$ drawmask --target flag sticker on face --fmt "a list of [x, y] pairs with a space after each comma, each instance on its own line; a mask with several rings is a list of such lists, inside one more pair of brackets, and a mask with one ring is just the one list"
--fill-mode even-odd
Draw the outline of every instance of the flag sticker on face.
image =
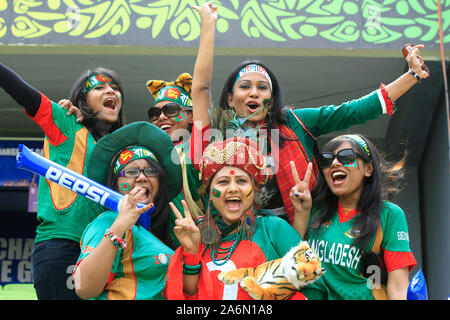
[[357, 165], [357, 161], [356, 159], [351, 163], [345, 163], [344, 166], [347, 167], [356, 167]]
[[130, 185], [127, 183], [123, 183], [120, 185], [120, 189], [123, 191], [127, 191], [130, 190]]
[[212, 190], [212, 196], [219, 198], [220, 198], [221, 192], [218, 190], [214, 188]]
[[175, 117], [175, 121], [177, 122], [181, 122], [181, 121], [185, 120], [184, 114], [182, 113], [179, 114], [179, 115]]

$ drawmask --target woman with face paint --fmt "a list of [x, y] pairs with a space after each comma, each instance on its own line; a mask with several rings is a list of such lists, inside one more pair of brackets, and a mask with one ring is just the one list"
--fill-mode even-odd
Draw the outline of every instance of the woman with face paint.
[[[203, 154], [201, 166], [201, 177], [206, 186], [206, 191], [210, 199], [206, 214], [193, 220], [186, 204], [184, 202], [184, 216], [171, 204], [172, 209], [178, 217], [175, 223], [175, 234], [182, 246], [177, 249], [170, 262], [165, 293], [168, 299], [238, 300], [253, 299], [238, 285], [224, 285], [217, 277], [220, 272], [247, 267], [255, 267], [267, 261], [280, 258], [301, 241], [299, 234], [284, 220], [274, 215], [263, 213], [255, 209], [255, 199], [262, 185], [267, 181], [271, 174], [267, 166], [266, 158], [259, 153], [256, 146], [251, 140], [240, 137], [236, 137], [210, 144]], [[323, 299], [327, 294], [322, 282], [318, 281], [296, 293], [293, 299]]]
[[[181, 73], [175, 81], [169, 82], [162, 80], [148, 80], [147, 87], [155, 100], [154, 106], [150, 107], [148, 110], [149, 121], [163, 130], [170, 135], [174, 144], [179, 157], [182, 170], [183, 185], [183, 189], [177, 197], [172, 200], [178, 210], [183, 212], [182, 200], [186, 201], [192, 215], [196, 217], [203, 215], [204, 207], [202, 200], [199, 195], [198, 190], [203, 186], [203, 182], [199, 178], [198, 170], [194, 167], [191, 158], [191, 150], [195, 139], [191, 139], [191, 135], [193, 124], [193, 108], [191, 96], [192, 82], [192, 76], [188, 73]], [[174, 222], [177, 217], [172, 213], [170, 219], [171, 231], [176, 243], [178, 241], [173, 233]]]
[[[326, 270], [323, 279], [330, 292], [330, 299], [372, 300], [377, 299], [406, 299], [409, 280], [409, 272], [417, 264], [409, 245], [408, 228], [406, 217], [402, 209], [385, 199], [398, 191], [398, 182], [403, 175], [402, 162], [394, 165], [386, 163], [373, 144], [366, 138], [360, 135], [342, 135], [331, 140], [323, 148], [317, 161], [321, 169], [317, 179], [317, 184], [310, 194], [306, 186], [297, 184], [292, 190], [291, 197], [297, 212], [294, 220], [299, 222], [296, 228], [302, 236], [308, 225], [306, 239], [319, 255]], [[298, 228], [302, 224], [304, 228]]]
[[171, 82], [160, 80], [149, 80], [147, 83], [147, 88], [155, 99], [154, 106], [149, 108], [147, 112], [149, 121], [163, 130], [170, 135], [175, 145], [186, 143], [190, 135], [193, 122], [192, 110], [193, 108], [191, 96], [192, 76], [188, 73], [184, 73], [179, 75], [175, 81]]
[[[181, 191], [181, 168], [172, 158], [171, 153], [174, 146], [169, 136], [159, 128], [147, 122], [136, 122], [126, 126], [103, 138], [95, 145], [87, 169], [87, 177], [109, 187], [124, 195], [119, 212], [108, 211], [104, 212], [88, 225], [81, 238], [81, 252], [74, 274], [76, 292], [83, 299], [109, 300], [114, 299], [148, 300], [163, 299], [161, 292], [165, 285], [165, 277], [169, 261], [176, 247], [169, 233], [169, 201]], [[154, 206], [149, 230], [138, 222], [139, 216]], [[147, 205], [140, 209], [136, 208], [138, 202]]]
[[[41, 127], [45, 135], [44, 144], [44, 156], [49, 159], [81, 174], [85, 174], [85, 165], [97, 140], [123, 126], [123, 115], [124, 97], [123, 88], [119, 79], [113, 71], [102, 68], [90, 70], [81, 75], [72, 88], [70, 98], [84, 115], [84, 120], [79, 124], [74, 115], [66, 116], [66, 111], [27, 83], [12, 70], [0, 63], [0, 86], [22, 107], [30, 118]], [[74, 288], [68, 285], [72, 269], [80, 252], [79, 243], [80, 237], [87, 224], [99, 214], [101, 207], [93, 202], [41, 177], [39, 187], [37, 218], [39, 222], [36, 232], [35, 244], [31, 257], [33, 279], [38, 299], [77, 299]]]
[[236, 135], [242, 135], [257, 140], [263, 151], [269, 158], [269, 164], [275, 169], [275, 176], [262, 188], [257, 202], [260, 207], [274, 210], [286, 216], [291, 224], [294, 218], [294, 209], [290, 201], [290, 189], [295, 183], [292, 176], [290, 162], [294, 162], [300, 177], [304, 177], [309, 162], [313, 162], [313, 174], [310, 181], [310, 187], [314, 186], [318, 170], [315, 154], [317, 137], [330, 132], [344, 130], [355, 124], [362, 124], [385, 113], [392, 114], [394, 107], [393, 103], [421, 79], [429, 76], [420, 54], [421, 45], [413, 47], [406, 58], [410, 70], [388, 85], [381, 84], [380, 88], [359, 99], [349, 101], [337, 106], [333, 105], [316, 108], [305, 108], [299, 109], [283, 108], [283, 101], [280, 87], [276, 76], [267, 65], [260, 61], [252, 60], [244, 61], [231, 72], [224, 85], [217, 108], [212, 108], [211, 89], [215, 28], [218, 11], [216, 6], [211, 2], [207, 2], [201, 7], [194, 7], [200, 14], [202, 25], [198, 55], [194, 70], [192, 96], [195, 106], [194, 121], [204, 127], [209, 126], [220, 129], [225, 136], [231, 130]]

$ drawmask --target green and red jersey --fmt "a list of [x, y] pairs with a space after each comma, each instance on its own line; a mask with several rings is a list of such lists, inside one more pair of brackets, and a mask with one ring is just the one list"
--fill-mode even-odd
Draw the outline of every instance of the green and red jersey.
[[[304, 176], [307, 168], [308, 162], [313, 162], [314, 145], [317, 137], [331, 132], [344, 130], [356, 124], [362, 124], [379, 116], [385, 113], [392, 114], [393, 107], [391, 102], [388, 98], [383, 84], [380, 88], [358, 99], [348, 101], [339, 105], [329, 105], [316, 108], [310, 108], [288, 109], [285, 113], [286, 125], [298, 139], [300, 146], [296, 146], [294, 142], [289, 141], [285, 141], [283, 147], [278, 150], [274, 150], [273, 145], [271, 152], [277, 169], [276, 176], [277, 183], [280, 191], [282, 200], [289, 220], [292, 225], [294, 216], [294, 209], [291, 204], [289, 194], [293, 185], [295, 185], [291, 172], [290, 165], [290, 161], [294, 161], [300, 177]], [[312, 169], [317, 173], [317, 166]], [[311, 180], [312, 185], [315, 177], [313, 176]]]
[[[165, 286], [165, 279], [170, 259], [174, 251], [160, 241], [157, 237], [140, 225], [136, 224], [123, 237], [127, 243], [127, 248], [123, 249], [119, 247], [113, 263], [108, 281], [103, 292], [92, 300], [156, 300], [165, 299], [161, 293]], [[103, 239], [106, 230], [110, 227], [117, 217], [117, 213], [112, 211], [106, 211], [88, 225], [81, 238], [81, 253], [77, 265], [93, 251]]]
[[[37, 218], [40, 223], [37, 230], [36, 242], [57, 238], [69, 239], [78, 242], [86, 226], [90, 222], [102, 211], [102, 207], [94, 202], [40, 176], [39, 186]], [[74, 115], [66, 116], [67, 111], [41, 93], [41, 102], [37, 112], [34, 117], [29, 115], [41, 128], [45, 132], [44, 147], [44, 157], [58, 164], [68, 168], [80, 174], [85, 175], [85, 166], [89, 159], [90, 153], [96, 143], [94, 138], [84, 125], [77, 123]]]
[[[364, 253], [359, 246], [354, 245], [354, 241], [357, 234], [353, 227], [356, 215], [360, 214], [355, 209], [346, 214], [340, 204], [337, 211], [330, 221], [322, 225], [312, 223], [319, 210], [313, 209], [314, 214], [310, 218], [307, 240], [319, 256], [326, 271], [322, 278], [329, 291], [329, 299], [371, 300], [376, 299], [377, 295], [368, 280], [361, 275], [361, 258]], [[406, 268], [410, 271], [416, 265], [416, 261], [410, 248], [409, 241], [407, 221], [403, 210], [395, 204], [385, 201], [380, 213], [382, 234], [380, 253], [384, 261], [388, 273], [401, 268]], [[368, 248], [374, 248], [376, 235], [374, 235]]]
[[[251, 240], [241, 240], [233, 251], [229, 259], [225, 264], [215, 263], [211, 256], [211, 249], [207, 247], [206, 251], [201, 245], [201, 260], [202, 267], [198, 284], [198, 291], [196, 295], [190, 296], [183, 292], [183, 273], [182, 269], [183, 261], [183, 247], [179, 247], [175, 252], [170, 263], [167, 275], [168, 276], [165, 293], [168, 299], [228, 300], [253, 300], [246, 291], [241, 288], [239, 284], [226, 285], [220, 281], [217, 277], [220, 272], [233, 270], [241, 268], [254, 267], [271, 260], [278, 259], [284, 256], [292, 247], [296, 246], [300, 243], [301, 238], [297, 232], [284, 220], [278, 217], [269, 215], [256, 217], [256, 228], [253, 236]], [[300, 293], [296, 293], [296, 299], [319, 299], [326, 299], [327, 291], [320, 279], [311, 285], [302, 289]], [[224, 247], [230, 247], [234, 241], [229, 241], [221, 244]], [[219, 256], [215, 258], [220, 258], [223, 256]]]

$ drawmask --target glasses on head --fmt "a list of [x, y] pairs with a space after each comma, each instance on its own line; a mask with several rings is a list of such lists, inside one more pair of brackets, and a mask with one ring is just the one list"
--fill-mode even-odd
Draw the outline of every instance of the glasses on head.
[[168, 103], [161, 108], [157, 107], [152, 107], [148, 109], [148, 116], [150, 121], [155, 121], [160, 117], [161, 113], [165, 113], [164, 114], [167, 118], [171, 118], [175, 117], [179, 115], [182, 109], [177, 103]]
[[343, 165], [347, 167], [355, 167], [356, 165], [356, 158], [358, 157], [363, 159], [365, 159], [354, 150], [350, 148], [346, 149], [341, 150], [335, 154], [331, 152], [324, 152], [320, 153], [318, 161], [321, 168], [327, 168], [331, 166], [335, 158]]
[[118, 174], [119, 177], [123, 177], [122, 176], [130, 178], [138, 178], [142, 171], [146, 177], [149, 177], [158, 176], [158, 173], [155, 168], [149, 167], [141, 169], [137, 168], [129, 168], [122, 171]]

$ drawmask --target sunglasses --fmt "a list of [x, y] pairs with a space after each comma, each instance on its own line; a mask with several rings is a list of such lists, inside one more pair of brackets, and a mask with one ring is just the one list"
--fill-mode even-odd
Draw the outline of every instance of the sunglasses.
[[156, 121], [160, 116], [162, 112], [167, 118], [171, 118], [175, 117], [179, 115], [182, 109], [177, 103], [168, 103], [161, 108], [155, 107], [150, 107], [148, 110], [148, 116], [150, 121]]
[[146, 177], [150, 177], [157, 176], [159, 175], [155, 168], [149, 167], [148, 167], [143, 169], [135, 168], [129, 168], [122, 171], [118, 174], [118, 177], [122, 177], [122, 176], [130, 178], [138, 178], [142, 171]]
[[320, 153], [318, 161], [321, 168], [327, 168], [331, 166], [335, 158], [343, 165], [347, 167], [356, 167], [356, 158], [358, 157], [364, 160], [364, 158], [354, 150], [350, 148], [341, 150], [335, 154], [331, 152], [324, 152]]

